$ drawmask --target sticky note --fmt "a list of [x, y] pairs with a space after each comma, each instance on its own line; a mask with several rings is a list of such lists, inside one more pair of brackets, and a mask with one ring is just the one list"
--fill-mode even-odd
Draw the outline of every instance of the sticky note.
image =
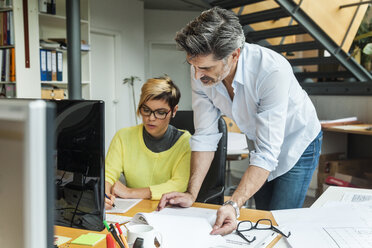
[[71, 242], [71, 244], [88, 245], [93, 246], [99, 242], [106, 237], [105, 234], [87, 233], [89, 234], [83, 234]]

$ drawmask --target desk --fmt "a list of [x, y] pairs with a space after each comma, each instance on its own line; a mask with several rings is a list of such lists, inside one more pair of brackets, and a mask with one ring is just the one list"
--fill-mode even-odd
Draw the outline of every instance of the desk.
[[[276, 223], [270, 211], [265, 211], [249, 209], [241, 209], [240, 216], [239, 220], [246, 220], [248, 219], [255, 223], [259, 219], [266, 218], [271, 219], [276, 226]], [[158, 204], [158, 201], [142, 200], [135, 206], [126, 213], [121, 215], [130, 216], [134, 216], [138, 212], [153, 212], [156, 208]], [[90, 232], [94, 232], [92, 231], [84, 230], [65, 227], [59, 226], [55, 226], [55, 234], [62, 236], [71, 237], [73, 240], [82, 234]], [[192, 207], [199, 207], [204, 208], [217, 209], [221, 206], [215, 205], [199, 203], [194, 203]], [[98, 248], [106, 248], [106, 243], [105, 239], [93, 247]], [[87, 246], [77, 245], [70, 245], [69, 248], [87, 248]], [[277, 237], [268, 247], [272, 247], [281, 237]], [[108, 233], [106, 229], [100, 233], [106, 234]], [[62, 247], [68, 247], [63, 245], [62, 245]]]
[[326, 127], [322, 128], [324, 132], [325, 131], [334, 132], [348, 133], [355, 134], [368, 135], [372, 135], [372, 124], [355, 124], [351, 125], [335, 126]]

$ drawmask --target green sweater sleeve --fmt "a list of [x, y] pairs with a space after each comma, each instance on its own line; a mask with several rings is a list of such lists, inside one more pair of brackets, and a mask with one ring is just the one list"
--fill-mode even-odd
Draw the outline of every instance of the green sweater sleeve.
[[111, 184], [113, 185], [117, 180], [119, 180], [121, 174], [123, 170], [123, 148], [122, 141], [120, 138], [119, 134], [117, 133], [112, 140], [108, 150], [105, 162], [105, 180]]

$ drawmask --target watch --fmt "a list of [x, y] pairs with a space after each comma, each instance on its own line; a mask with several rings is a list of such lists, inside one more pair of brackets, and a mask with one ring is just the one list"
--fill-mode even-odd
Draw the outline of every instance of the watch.
[[227, 201], [223, 204], [223, 206], [228, 205], [230, 205], [235, 209], [236, 213], [236, 217], [237, 219], [240, 215], [240, 211], [237, 203], [233, 201], [229, 200]]

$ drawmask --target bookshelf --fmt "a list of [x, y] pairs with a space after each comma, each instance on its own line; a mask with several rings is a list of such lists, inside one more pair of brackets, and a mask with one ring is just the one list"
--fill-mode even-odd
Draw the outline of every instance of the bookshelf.
[[[55, 14], [50, 14], [39, 12], [38, 15], [39, 39], [47, 40], [56, 38], [59, 39], [67, 39], [66, 30], [66, 15], [65, 0], [56, 0]], [[91, 67], [90, 69], [91, 60], [89, 51], [81, 51], [81, 60], [82, 68], [81, 66], [82, 86], [82, 96], [85, 100], [90, 98], [90, 74]], [[80, 12], [81, 19], [80, 23], [81, 35], [81, 40], [85, 41], [87, 45], [90, 44], [90, 23], [89, 0], [81, 0]], [[62, 74], [62, 81], [42, 81], [39, 75], [39, 81], [43, 89], [52, 86], [57, 87], [65, 90], [67, 98], [68, 94], [67, 89], [68, 84], [67, 79], [68, 79], [67, 68], [67, 50], [58, 48], [54, 50], [62, 52], [63, 59]]]

